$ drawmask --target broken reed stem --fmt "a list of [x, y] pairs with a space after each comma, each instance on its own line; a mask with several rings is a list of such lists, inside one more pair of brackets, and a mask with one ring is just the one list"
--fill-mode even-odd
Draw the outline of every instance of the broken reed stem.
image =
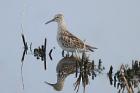
[[53, 49], [51, 49], [49, 53], [49, 56], [52, 61], [52, 56], [51, 56]]
[[76, 75], [75, 73], [76, 77], [77, 79], [78, 71], [78, 60], [76, 60]]
[[127, 89], [128, 93], [133, 93], [131, 87], [129, 87], [128, 82], [124, 74], [125, 69], [124, 65], [121, 65], [120, 72], [124, 81], [125, 84]]
[[23, 91], [24, 89], [24, 84], [23, 71], [23, 61], [21, 64], [21, 74], [22, 86]]
[[[78, 93], [79, 90], [79, 87], [80, 87], [81, 77], [82, 77], [82, 73], [80, 72], [79, 76], [77, 80], [74, 85], [75, 85], [75, 87], [74, 90], [76, 90], [76, 93]], [[76, 89], [77, 89], [77, 90]]]

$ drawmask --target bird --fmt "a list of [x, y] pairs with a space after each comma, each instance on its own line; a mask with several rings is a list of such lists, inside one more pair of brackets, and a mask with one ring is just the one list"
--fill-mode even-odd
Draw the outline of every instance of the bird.
[[73, 52], [72, 53], [76, 51], [77, 49], [78, 51], [79, 52], [90, 52], [88, 51], [94, 52], [94, 49], [98, 49], [95, 47], [93, 47], [89, 45], [85, 44], [85, 42], [81, 40], [77, 37], [68, 31], [66, 23], [64, 19], [64, 15], [61, 13], [57, 14], [56, 14], [53, 19], [50, 20], [45, 23], [46, 24], [53, 22], [57, 22], [58, 26], [57, 36], [57, 40], [58, 44], [61, 48], [69, 53], [69, 52]]

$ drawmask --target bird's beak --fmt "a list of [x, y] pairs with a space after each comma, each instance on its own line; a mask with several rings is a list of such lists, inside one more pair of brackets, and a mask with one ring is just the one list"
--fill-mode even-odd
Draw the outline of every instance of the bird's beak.
[[49, 84], [47, 85], [53, 86], [54, 84], [49, 83], [45, 81], [44, 83]]
[[46, 22], [45, 24], [47, 24], [51, 22], [55, 21], [55, 18], [51, 20]]

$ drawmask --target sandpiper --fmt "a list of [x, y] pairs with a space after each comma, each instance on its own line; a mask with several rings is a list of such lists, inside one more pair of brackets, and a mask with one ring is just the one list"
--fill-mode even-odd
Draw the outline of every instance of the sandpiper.
[[63, 14], [56, 14], [53, 19], [45, 23], [46, 24], [47, 24], [51, 22], [57, 22], [58, 26], [57, 39], [57, 41], [60, 47], [64, 50], [68, 52], [72, 52], [72, 53], [76, 51], [77, 49], [78, 51], [79, 52], [84, 52], [93, 51], [91, 52], [95, 51], [92, 49], [98, 49], [95, 47], [93, 47], [89, 45], [87, 45], [81, 40], [77, 37], [68, 31], [67, 28], [64, 18]]

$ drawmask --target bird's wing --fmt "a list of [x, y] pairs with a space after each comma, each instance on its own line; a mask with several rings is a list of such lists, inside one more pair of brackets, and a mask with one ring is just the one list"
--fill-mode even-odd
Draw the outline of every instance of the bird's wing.
[[[83, 49], [85, 46], [86, 50], [92, 51], [92, 53], [94, 49], [98, 49], [95, 47], [91, 47], [93, 46], [87, 45], [85, 44], [84, 46], [84, 42], [71, 33], [67, 31], [64, 31], [62, 37], [64, 38], [62, 38], [64, 43], [66, 43], [63, 45], [68, 44], [71, 45], [68, 47], [72, 48]], [[69, 45], [65, 45], [67, 46]]]
[[84, 44], [82, 40], [81, 40], [71, 33], [67, 31], [64, 31], [63, 33], [63, 37], [65, 42], [71, 44], [71, 47], [83, 49], [81, 48], [84, 48]]

